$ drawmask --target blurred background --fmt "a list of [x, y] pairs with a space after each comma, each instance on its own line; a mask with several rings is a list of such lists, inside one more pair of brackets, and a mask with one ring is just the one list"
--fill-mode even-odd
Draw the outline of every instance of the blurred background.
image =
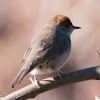
[[[27, 75], [24, 79], [19, 85], [19, 86], [13, 89], [9, 86], [11, 82], [18, 72], [20, 68], [20, 63], [25, 51], [29, 46], [31, 40], [34, 36], [36, 34], [41, 31], [43, 27], [50, 19], [59, 14], [63, 14], [69, 17], [73, 23], [73, 25], [79, 26], [83, 29], [74, 31], [71, 37], [72, 41], [72, 53], [70, 57], [70, 58], [66, 64], [62, 69], [63, 73], [80, 69], [90, 67], [97, 65], [100, 65], [100, 59], [96, 51], [96, 50], [100, 51], [100, 0], [0, 0], [0, 93], [3, 97], [31, 83], [29, 79], [30, 75]], [[91, 81], [79, 82], [81, 83], [72, 84], [55, 89], [41, 94], [37, 96], [34, 100], [46, 100], [95, 100], [95, 96], [98, 96], [100, 99], [100, 81], [90, 80]], [[49, 75], [38, 75], [38, 79], [40, 80], [47, 77], [55, 75], [53, 74]]]

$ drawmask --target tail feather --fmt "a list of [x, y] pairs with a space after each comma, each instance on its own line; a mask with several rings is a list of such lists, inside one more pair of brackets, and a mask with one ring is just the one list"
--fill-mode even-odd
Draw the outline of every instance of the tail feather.
[[14, 79], [11, 84], [12, 89], [13, 88], [19, 84], [29, 71], [27, 70], [20, 70], [20, 71]]

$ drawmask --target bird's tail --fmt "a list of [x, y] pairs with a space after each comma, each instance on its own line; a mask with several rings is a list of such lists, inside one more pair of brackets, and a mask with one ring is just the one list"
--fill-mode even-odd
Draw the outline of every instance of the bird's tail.
[[14, 79], [11, 84], [12, 89], [13, 88], [19, 84], [29, 71], [30, 70], [20, 70], [20, 71]]

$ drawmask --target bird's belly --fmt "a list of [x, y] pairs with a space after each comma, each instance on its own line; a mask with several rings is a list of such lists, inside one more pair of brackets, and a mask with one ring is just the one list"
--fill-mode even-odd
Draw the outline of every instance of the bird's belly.
[[70, 55], [71, 50], [68, 51], [60, 55], [55, 59], [51, 60], [47, 63], [46, 63], [41, 66], [40, 65], [36, 66], [37, 67], [30, 72], [31, 75], [38, 74], [46, 74], [51, 73], [55, 71], [57, 71], [64, 66], [68, 59]]
[[58, 70], [63, 67], [66, 63], [70, 55], [71, 51], [72, 50], [70, 50], [66, 52], [61, 55], [58, 55], [60, 56], [56, 58], [54, 62], [54, 66], [55, 65], [53, 69], [56, 70]]

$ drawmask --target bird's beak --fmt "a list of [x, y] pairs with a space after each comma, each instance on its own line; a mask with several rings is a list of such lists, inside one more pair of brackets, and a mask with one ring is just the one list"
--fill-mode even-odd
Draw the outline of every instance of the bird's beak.
[[81, 29], [81, 27], [73, 26], [74, 29]]

